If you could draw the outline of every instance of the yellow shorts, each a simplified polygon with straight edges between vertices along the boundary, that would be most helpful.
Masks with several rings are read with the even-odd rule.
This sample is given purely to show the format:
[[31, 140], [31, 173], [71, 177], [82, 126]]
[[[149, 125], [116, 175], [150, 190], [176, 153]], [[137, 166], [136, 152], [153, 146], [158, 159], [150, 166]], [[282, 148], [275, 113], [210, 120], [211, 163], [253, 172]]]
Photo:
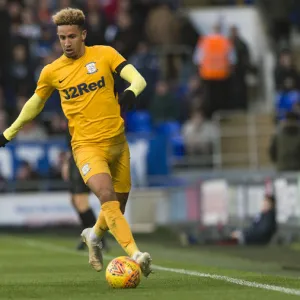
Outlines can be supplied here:
[[96, 174], [102, 173], [106, 173], [110, 175], [112, 179], [115, 192], [120, 193], [128, 193], [131, 188], [130, 161], [130, 155], [128, 143], [126, 141], [120, 144], [112, 145], [93, 145], [76, 147], [73, 151], [74, 156], [76, 164], [85, 183], [87, 183], [88, 179], [92, 176]]

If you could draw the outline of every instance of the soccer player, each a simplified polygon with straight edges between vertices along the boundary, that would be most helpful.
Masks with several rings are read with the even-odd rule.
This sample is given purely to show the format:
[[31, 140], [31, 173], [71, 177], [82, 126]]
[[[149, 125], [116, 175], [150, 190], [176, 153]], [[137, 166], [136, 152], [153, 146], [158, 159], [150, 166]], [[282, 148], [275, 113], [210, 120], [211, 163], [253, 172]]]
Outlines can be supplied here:
[[[52, 63], [45, 66], [40, 75], [34, 95], [27, 101], [15, 122], [0, 135], [0, 146], [4, 146], [8, 142], [14, 138], [23, 125], [36, 117], [42, 110], [47, 100], [55, 89], [59, 91], [63, 111], [68, 121], [69, 131], [72, 137], [71, 145], [76, 164], [84, 181], [101, 202], [101, 210], [95, 225], [91, 228], [84, 229], [81, 235], [89, 250], [89, 263], [97, 271], [101, 271], [103, 267], [103, 260], [101, 250], [101, 239], [108, 228], [127, 255], [139, 264], [144, 275], [148, 276], [151, 272], [151, 258], [149, 253], [140, 251], [135, 242], [129, 225], [124, 216], [125, 207], [131, 187], [130, 170], [130, 154], [124, 131], [124, 122], [120, 115], [120, 108], [125, 109], [132, 107], [136, 101], [136, 97], [142, 92], [146, 85], [145, 80], [133, 66], [127, 63], [124, 57], [111, 47], [99, 45], [91, 47], [84, 46], [87, 33], [85, 29], [85, 16], [81, 10], [70, 8], [66, 8], [53, 15], [53, 20], [57, 27], [57, 33], [64, 54]], [[114, 90], [113, 73], [118, 74], [125, 80], [131, 84], [120, 96], [119, 102]]]
[[[90, 191], [88, 187], [84, 182], [73, 158], [71, 151], [68, 151], [62, 164], [61, 171], [64, 181], [68, 182], [71, 203], [75, 210], [81, 222], [82, 228], [87, 228], [92, 227], [96, 222], [96, 218], [94, 213], [92, 209], [89, 204], [89, 195]], [[81, 239], [77, 246], [77, 250], [84, 250], [86, 245]], [[102, 236], [102, 249], [109, 250], [106, 239]], [[71, 146], [71, 138], [69, 134], [67, 134], [67, 144], [70, 150]]]

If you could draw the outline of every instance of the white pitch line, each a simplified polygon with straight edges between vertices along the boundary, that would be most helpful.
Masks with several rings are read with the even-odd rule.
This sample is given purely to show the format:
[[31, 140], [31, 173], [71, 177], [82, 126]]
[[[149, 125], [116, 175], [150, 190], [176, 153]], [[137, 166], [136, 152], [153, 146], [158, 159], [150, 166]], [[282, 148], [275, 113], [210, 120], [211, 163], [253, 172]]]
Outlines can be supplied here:
[[300, 295], [300, 290], [282, 287], [273, 285], [265, 284], [234, 278], [226, 276], [219, 275], [206, 273], [202, 273], [200, 272], [187, 270], [183, 269], [167, 268], [159, 266], [155, 266], [155, 269], [158, 270], [187, 275], [214, 279], [228, 282], [234, 284], [251, 287], [263, 289], [273, 291], [281, 292], [287, 294], [296, 295]]
[[[156, 265], [153, 265], [153, 269], [168, 272], [181, 274], [191, 276], [206, 278], [223, 281], [233, 284], [250, 287], [279, 292], [291, 295], [295, 295], [300, 296], [300, 290], [296, 289], [288, 288], [280, 286], [265, 284], [249, 281], [221, 275], [205, 273], [194, 271], [182, 269], [164, 267]], [[54, 245], [53, 244], [45, 243], [30, 239], [20, 239], [23, 241], [29, 246], [36, 248], [39, 248], [56, 252], [64, 253], [83, 256], [89, 255], [85, 252], [76, 252], [68, 248]], [[112, 256], [104, 255], [105, 259], [109, 260], [113, 258]]]

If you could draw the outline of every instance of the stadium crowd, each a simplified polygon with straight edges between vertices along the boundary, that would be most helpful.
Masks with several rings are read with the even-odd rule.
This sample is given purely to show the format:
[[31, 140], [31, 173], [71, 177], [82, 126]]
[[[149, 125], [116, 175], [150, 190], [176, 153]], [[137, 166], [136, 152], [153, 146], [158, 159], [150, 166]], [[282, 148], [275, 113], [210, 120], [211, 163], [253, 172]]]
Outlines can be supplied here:
[[[297, 47], [293, 41], [299, 33], [299, 21], [298, 17], [300, 13], [300, 7], [298, 1], [291, 0], [286, 2], [278, 1], [272, 2], [271, 8], [270, 36], [273, 40], [276, 51], [277, 58], [273, 76], [276, 96], [274, 101], [275, 123], [276, 132], [271, 140], [269, 153], [270, 157], [278, 171], [300, 171], [300, 163], [298, 154], [300, 150], [300, 127], [299, 123], [300, 113], [300, 83], [299, 60]], [[262, 3], [267, 7], [270, 2], [263, 0]]]
[[[91, 0], [42, 0], [37, 2], [33, 0], [0, 0], [0, 37], [3, 42], [0, 49], [0, 131], [4, 130], [18, 115], [25, 102], [34, 91], [41, 69], [47, 64], [59, 57], [62, 53], [51, 18], [52, 13], [59, 9], [71, 6], [81, 8], [87, 16], [86, 25], [88, 32], [86, 45], [104, 44], [113, 46], [137, 68], [145, 78], [148, 84], [137, 105], [136, 112], [124, 116], [128, 132], [150, 132], [154, 130], [161, 130], [169, 133], [174, 155], [211, 155], [213, 145], [218, 135], [217, 129], [210, 119], [213, 113], [221, 109], [247, 109], [247, 90], [245, 78], [247, 71], [251, 68], [248, 48], [234, 25], [230, 30], [229, 36], [225, 36], [217, 24], [210, 36], [202, 36], [180, 10], [180, 1], [154, 0], [111, 0], [107, 1]], [[64, 136], [67, 127], [61, 109], [58, 93], [56, 91], [47, 102], [45, 108], [38, 118], [25, 126], [16, 137], [16, 141], [45, 141], [52, 137]], [[194, 53], [206, 52], [203, 41], [216, 35], [231, 47], [224, 49], [229, 68], [221, 80], [203, 76], [197, 66], [203, 63], [200, 56]], [[23, 162], [18, 177], [36, 177], [34, 170], [30, 170], [30, 164]], [[223, 101], [222, 91], [226, 91], [227, 100]], [[117, 85], [122, 89], [124, 82]], [[219, 84], [217, 90], [215, 84]]]

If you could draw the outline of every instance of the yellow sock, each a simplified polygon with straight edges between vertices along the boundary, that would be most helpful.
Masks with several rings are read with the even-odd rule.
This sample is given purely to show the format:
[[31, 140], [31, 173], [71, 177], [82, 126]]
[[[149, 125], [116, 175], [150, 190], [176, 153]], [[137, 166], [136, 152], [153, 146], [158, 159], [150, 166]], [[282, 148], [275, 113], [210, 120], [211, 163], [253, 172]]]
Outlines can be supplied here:
[[139, 251], [134, 240], [133, 236], [128, 223], [122, 213], [120, 209], [120, 203], [117, 201], [108, 201], [102, 205], [102, 210], [104, 214], [105, 218], [107, 224], [109, 229], [117, 241], [120, 245], [131, 258], [135, 252]]
[[98, 237], [102, 238], [104, 234], [108, 229], [108, 228], [103, 211], [104, 210], [101, 210], [95, 225], [94, 226], [94, 231], [95, 233]]

